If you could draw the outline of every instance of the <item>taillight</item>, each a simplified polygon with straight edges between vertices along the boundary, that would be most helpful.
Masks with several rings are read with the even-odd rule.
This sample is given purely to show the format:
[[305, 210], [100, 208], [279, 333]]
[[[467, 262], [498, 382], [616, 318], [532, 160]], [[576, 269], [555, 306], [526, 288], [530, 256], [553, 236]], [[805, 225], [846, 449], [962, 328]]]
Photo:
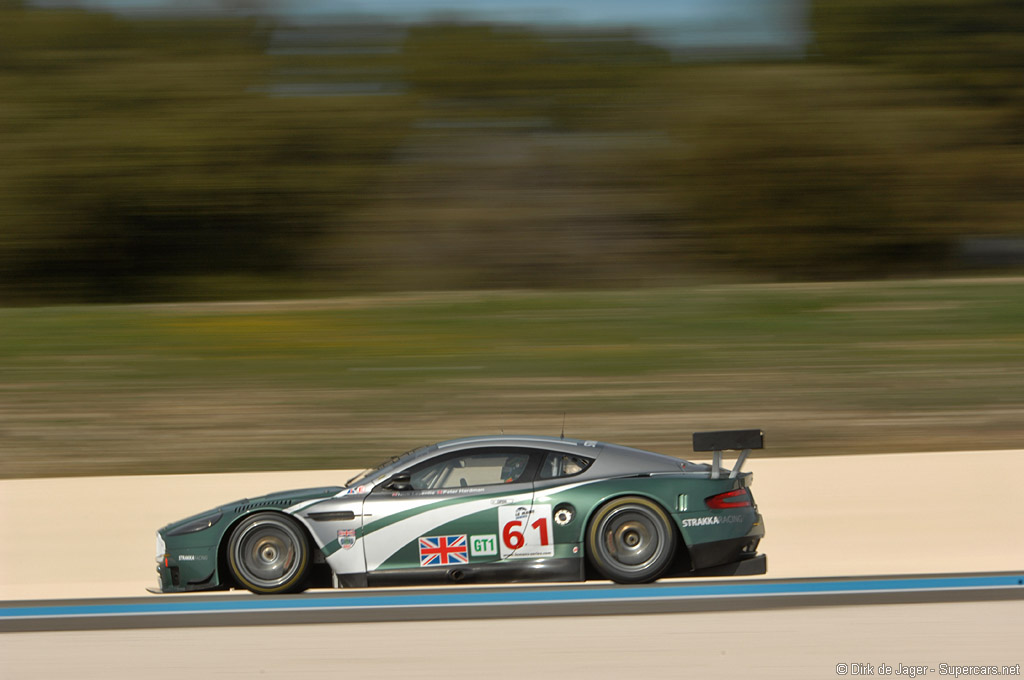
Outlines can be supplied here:
[[745, 507], [749, 507], [752, 505], [751, 498], [746, 488], [742, 488], [714, 495], [705, 499], [707, 507], [713, 509], [727, 509]]

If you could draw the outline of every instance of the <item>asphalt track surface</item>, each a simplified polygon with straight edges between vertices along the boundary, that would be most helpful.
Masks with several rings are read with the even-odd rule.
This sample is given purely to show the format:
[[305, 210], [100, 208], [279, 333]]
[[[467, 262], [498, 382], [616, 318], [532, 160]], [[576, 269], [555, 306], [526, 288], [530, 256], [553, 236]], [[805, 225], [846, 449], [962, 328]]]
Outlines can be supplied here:
[[427, 589], [387, 589], [317, 592], [293, 596], [262, 597], [236, 594], [188, 595], [91, 600], [0, 601], [0, 632], [19, 632], [369, 622], [673, 613], [752, 610], [820, 606], [1024, 600], [1024, 571], [1020, 572], [802, 579], [764, 579], [690, 583], [675, 581], [635, 586], [598, 584], [503, 587], [452, 586]]

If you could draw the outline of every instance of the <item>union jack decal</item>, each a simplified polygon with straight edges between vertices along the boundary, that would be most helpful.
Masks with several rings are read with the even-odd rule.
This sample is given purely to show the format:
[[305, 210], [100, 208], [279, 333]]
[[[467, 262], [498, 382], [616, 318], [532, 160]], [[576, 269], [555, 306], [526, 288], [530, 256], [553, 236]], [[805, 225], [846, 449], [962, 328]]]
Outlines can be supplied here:
[[428, 537], [419, 537], [419, 546], [420, 566], [437, 566], [453, 564], [468, 564], [467, 536], [463, 535]]

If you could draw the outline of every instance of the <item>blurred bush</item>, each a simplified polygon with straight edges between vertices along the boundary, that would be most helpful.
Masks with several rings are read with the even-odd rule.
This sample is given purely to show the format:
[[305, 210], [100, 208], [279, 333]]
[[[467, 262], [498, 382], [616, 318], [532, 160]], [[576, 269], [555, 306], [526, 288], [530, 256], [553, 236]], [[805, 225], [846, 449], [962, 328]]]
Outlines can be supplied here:
[[819, 0], [813, 4], [814, 48], [801, 60], [756, 60], [738, 52], [713, 62], [688, 62], [630, 32], [568, 33], [451, 22], [400, 27], [359, 24], [302, 30], [255, 17], [126, 18], [98, 12], [33, 9], [7, 0], [0, 2], [0, 273], [0, 303], [266, 297], [377, 289], [633, 285], [704, 275], [770, 279], [810, 279], [946, 273], [959, 267], [958, 243], [977, 234], [1024, 239], [1024, 81], [1024, 5], [1017, 0]]
[[[270, 96], [264, 90], [274, 65], [267, 51], [269, 27], [247, 19], [130, 20], [92, 12], [7, 9], [0, 19], [3, 136], [0, 141], [6, 161], [0, 172], [0, 280], [5, 298], [36, 300], [121, 300], [264, 295], [303, 277], [304, 258], [339, 213], [362, 201], [407, 128], [405, 109], [374, 99], [351, 102], [328, 97], [302, 98]], [[192, 280], [217, 281], [208, 291], [197, 290]], [[245, 282], [241, 290], [220, 287], [236, 279]]]

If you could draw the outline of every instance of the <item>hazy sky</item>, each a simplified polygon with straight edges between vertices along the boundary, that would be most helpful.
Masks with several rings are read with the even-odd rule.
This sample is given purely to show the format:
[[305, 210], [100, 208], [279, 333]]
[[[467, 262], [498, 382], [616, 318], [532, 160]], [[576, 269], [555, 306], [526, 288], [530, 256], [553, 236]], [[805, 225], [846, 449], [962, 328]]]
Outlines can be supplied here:
[[73, 4], [100, 8], [146, 10], [164, 10], [176, 7], [195, 9], [228, 5], [240, 7], [264, 7], [293, 18], [314, 19], [333, 14], [349, 15], [353, 13], [416, 20], [445, 12], [483, 19], [544, 24], [628, 25], [652, 28], [667, 34], [678, 35], [682, 43], [720, 45], [765, 44], [800, 48], [805, 43], [805, 0], [220, 0], [38, 0], [39, 5]]

